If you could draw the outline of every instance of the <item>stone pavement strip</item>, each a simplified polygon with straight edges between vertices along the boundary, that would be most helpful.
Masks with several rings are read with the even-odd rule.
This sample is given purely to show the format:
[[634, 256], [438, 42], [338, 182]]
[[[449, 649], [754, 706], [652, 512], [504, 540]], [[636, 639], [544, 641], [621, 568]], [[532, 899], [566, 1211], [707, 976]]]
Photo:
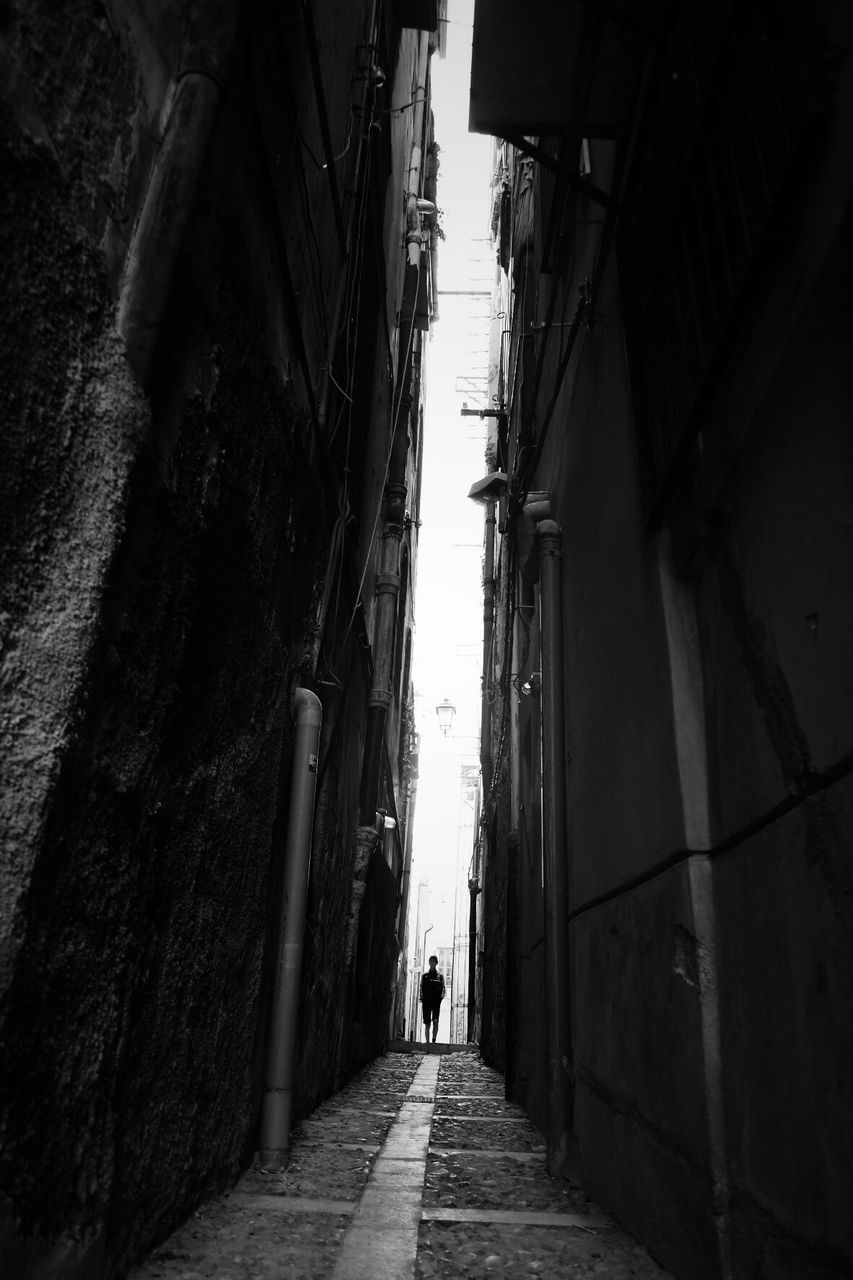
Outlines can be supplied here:
[[593, 1204], [575, 1184], [547, 1176], [543, 1138], [514, 1103], [505, 1101], [502, 1077], [471, 1052], [441, 1052], [450, 1046], [436, 1046], [436, 1050], [385, 1054], [295, 1129], [289, 1166], [283, 1171], [250, 1170], [233, 1191], [203, 1206], [135, 1271], [131, 1280], [455, 1280], [459, 1277], [541, 1277], [547, 1280], [667, 1280], [667, 1273]]

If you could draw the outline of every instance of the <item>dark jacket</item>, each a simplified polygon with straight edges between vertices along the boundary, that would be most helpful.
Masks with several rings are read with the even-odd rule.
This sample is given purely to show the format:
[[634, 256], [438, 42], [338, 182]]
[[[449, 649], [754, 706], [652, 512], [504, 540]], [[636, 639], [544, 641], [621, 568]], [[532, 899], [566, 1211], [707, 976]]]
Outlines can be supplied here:
[[438, 971], [433, 972], [429, 970], [423, 974], [421, 981], [421, 999], [422, 1003], [431, 1007], [438, 1007], [445, 994], [445, 981], [443, 975]]

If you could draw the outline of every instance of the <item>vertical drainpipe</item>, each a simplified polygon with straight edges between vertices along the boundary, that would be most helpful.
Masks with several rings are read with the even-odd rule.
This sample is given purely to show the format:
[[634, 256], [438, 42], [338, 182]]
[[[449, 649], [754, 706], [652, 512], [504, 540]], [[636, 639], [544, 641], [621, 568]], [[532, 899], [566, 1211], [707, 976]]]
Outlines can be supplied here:
[[490, 497], [485, 505], [484, 569], [483, 574], [483, 648], [482, 671], [480, 748], [480, 754], [483, 794], [488, 795], [492, 780], [490, 675], [492, 641], [494, 621], [495, 582], [494, 573], [496, 514], [496, 500]]
[[472, 1042], [475, 1037], [476, 1013], [475, 1009], [476, 995], [477, 922], [477, 897], [480, 891], [478, 874], [474, 873], [469, 879], [470, 900], [469, 905], [469, 931], [468, 974], [467, 1023], [466, 1038], [468, 1042]]
[[406, 824], [403, 867], [402, 872], [397, 937], [398, 947], [402, 950], [407, 929], [408, 909], [408, 900], [413, 848], [413, 820], [417, 794], [418, 776], [417, 765], [412, 765], [409, 778], [408, 801], [406, 807]]
[[288, 1162], [293, 1092], [296, 1032], [305, 926], [305, 918], [322, 707], [316, 694], [299, 687], [294, 694], [295, 734], [289, 813], [285, 849], [285, 862], [273, 1001], [261, 1126], [259, 1159], [262, 1167], [281, 1168]]
[[[485, 505], [485, 518], [483, 586], [483, 638], [480, 745], [480, 763], [484, 803], [491, 789], [493, 773], [493, 763], [491, 746], [492, 722], [490, 690], [492, 682], [490, 678], [494, 621], [495, 580], [494, 575], [496, 512], [496, 499], [488, 498]], [[469, 1041], [474, 1037], [475, 1015], [477, 951], [477, 897], [480, 892], [480, 860], [478, 857], [469, 884], [468, 1021], [467, 1037]], [[480, 846], [479, 841], [474, 849], [479, 854]], [[492, 472], [496, 469], [492, 458]], [[485, 838], [481, 831], [479, 839]]]
[[181, 66], [162, 113], [161, 138], [126, 257], [118, 297], [116, 325], [126, 347], [129, 364], [140, 385], [146, 385], [163, 315], [169, 298], [179, 253], [182, 248], [213, 123], [222, 94], [241, 5], [214, 3], [207, 6], [205, 21], [197, 21], [181, 57]]
[[573, 1122], [573, 1091], [568, 921], [568, 860], [566, 803], [563, 654], [562, 637], [562, 532], [557, 522], [545, 518], [537, 524], [536, 539], [539, 561], [542, 699], [542, 793], [544, 942], [548, 1104], [547, 1165], [552, 1177], [568, 1173], [570, 1140]]

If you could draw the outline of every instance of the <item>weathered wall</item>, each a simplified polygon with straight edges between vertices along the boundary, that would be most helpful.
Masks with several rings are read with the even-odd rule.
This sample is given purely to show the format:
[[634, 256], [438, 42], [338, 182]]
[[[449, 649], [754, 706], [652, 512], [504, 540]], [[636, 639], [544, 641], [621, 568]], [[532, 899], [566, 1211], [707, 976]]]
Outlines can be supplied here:
[[[0, 1118], [0, 1249], [10, 1275], [108, 1276], [122, 1270], [212, 1191], [231, 1180], [251, 1155], [261, 1090], [267, 1006], [287, 810], [292, 688], [316, 680], [326, 707], [310, 900], [297, 1114], [303, 1113], [383, 1045], [396, 954], [392, 947], [398, 884], [385, 865], [371, 869], [361, 924], [360, 971], [380, 993], [358, 1041], [342, 1033], [353, 998], [345, 954], [365, 698], [369, 683], [352, 532], [338, 517], [336, 478], [315, 409], [326, 378], [332, 315], [345, 278], [324, 171], [305, 177], [293, 112], [309, 145], [321, 152], [316, 111], [308, 92], [299, 13], [252, 5], [237, 33], [149, 360], [130, 364], [115, 331], [116, 297], [158, 139], [159, 118], [185, 42], [187, 11], [155, 4], [68, 4], [8, 6], [3, 15], [0, 96], [4, 359], [0, 380], [4, 434], [0, 464], [2, 700], [0, 1012], [4, 1045]], [[317, 15], [319, 31], [337, 31], [324, 54], [338, 150], [363, 126], [349, 111], [362, 11], [342, 31], [327, 5]], [[353, 431], [352, 449], [366, 450], [369, 429], [387, 439], [387, 387]], [[335, 645], [317, 665], [329, 599], [336, 600]]]
[[[853, 1102], [849, 1082], [853, 956], [850, 860], [851, 683], [853, 479], [849, 298], [852, 285], [850, 127], [853, 93], [849, 47], [838, 32], [834, 111], [818, 119], [750, 270], [697, 412], [698, 442], [660, 529], [647, 526], [622, 322], [622, 295], [615, 253], [573, 351], [528, 490], [546, 492], [563, 533], [566, 760], [575, 1128], [584, 1183], [677, 1275], [829, 1278], [849, 1274], [853, 1263], [849, 1212], [853, 1181], [849, 1139]], [[508, 1075], [514, 1092], [544, 1129], [548, 1119], [536, 1075], [545, 1057], [542, 975], [532, 968], [541, 891], [538, 843], [526, 863], [521, 818], [517, 874], [508, 889], [510, 978], [525, 988]], [[550, 277], [527, 276], [543, 322], [552, 287], [559, 291], [552, 319], [567, 328], [583, 281], [592, 278], [602, 212], [582, 199], [561, 217], [567, 240], [553, 247]], [[536, 441], [557, 378], [562, 343], [551, 336], [531, 441], [519, 441], [519, 402], [531, 393], [523, 358], [511, 424], [511, 445]], [[541, 780], [525, 764], [524, 722], [534, 719], [522, 706], [515, 779], [521, 805], [533, 805]], [[515, 653], [519, 680], [538, 667], [535, 636], [531, 653]], [[609, 175], [593, 144], [593, 176], [606, 187]], [[530, 549], [516, 524], [520, 565]]]
[[676, 867], [635, 890], [579, 915], [572, 927], [571, 954], [576, 1007], [573, 1012], [576, 1092], [575, 1123], [588, 1195], [612, 1207], [626, 1227], [642, 1239], [656, 1256], [669, 1258], [677, 1273], [703, 1278], [717, 1276], [715, 1234], [707, 1206], [712, 1194], [696, 958], [692, 942], [694, 927], [688, 878], [683, 867]]
[[[853, 1256], [846, 1211], [853, 1184], [846, 1141], [853, 1100], [841, 1080], [850, 1050], [851, 947], [846, 784], [830, 785], [849, 774], [851, 693], [846, 651], [853, 620], [847, 561], [853, 517], [847, 310], [843, 300], [852, 284], [845, 218], [835, 236], [823, 242], [824, 268], [802, 292], [780, 352], [777, 333], [755, 327], [749, 344], [737, 342], [720, 379], [727, 397], [732, 382], [750, 388], [750, 417], [716, 416], [712, 400], [688, 503], [675, 524], [676, 553], [692, 576], [670, 591], [696, 603], [691, 643], [673, 630], [654, 570], [662, 545], [631, 523], [633, 453], [628, 409], [606, 412], [621, 361], [606, 358], [606, 337], [592, 338], [605, 363], [585, 357], [571, 406], [576, 429], [567, 445], [565, 471], [586, 479], [565, 487], [571, 733], [570, 802], [572, 807], [573, 925], [576, 1122], [587, 1185], [678, 1274], [717, 1276], [729, 1264], [737, 1275], [843, 1275]], [[772, 268], [763, 263], [751, 306], [773, 307]], [[790, 259], [790, 223], [774, 249]], [[595, 551], [603, 529], [612, 543], [604, 561]], [[652, 625], [641, 627], [631, 602], [640, 602]], [[580, 884], [605, 898], [586, 907]], [[583, 492], [602, 495], [595, 511]], [[601, 310], [619, 306], [603, 292]], [[632, 775], [623, 748], [637, 756]], [[586, 379], [598, 398], [585, 400]], [[711, 864], [695, 851], [710, 848]]]
[[829, 242], [810, 236], [799, 261], [808, 280], [810, 255], [825, 252], [822, 268], [789, 316], [790, 340], [758, 402], [747, 441], [713, 507], [720, 531], [697, 578], [700, 626], [706, 639], [705, 662], [711, 776], [722, 855], [713, 864], [718, 932], [723, 1088], [735, 1263], [746, 1273], [831, 1275], [853, 1259], [853, 1237], [845, 1207], [853, 1187], [849, 1145], [843, 1135], [852, 1118], [853, 1097], [844, 1080], [851, 1047], [850, 1009], [853, 998], [853, 877], [849, 866], [852, 685], [847, 654], [853, 623], [853, 589], [846, 568], [853, 550], [853, 452], [850, 439], [849, 292], [853, 279], [850, 204]]

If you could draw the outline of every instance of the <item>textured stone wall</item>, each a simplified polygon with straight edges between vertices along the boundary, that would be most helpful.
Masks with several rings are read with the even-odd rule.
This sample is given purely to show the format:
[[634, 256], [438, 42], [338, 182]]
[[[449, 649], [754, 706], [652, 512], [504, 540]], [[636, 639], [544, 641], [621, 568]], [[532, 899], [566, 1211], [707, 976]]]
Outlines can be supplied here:
[[[253, 57], [282, 47], [282, 23], [264, 6], [239, 27], [150, 358], [133, 376], [115, 326], [117, 290], [157, 143], [158, 120], [185, 36], [188, 10], [178, 6], [69, 3], [5, 6], [0, 63], [0, 238], [4, 355], [0, 377], [0, 560], [2, 669], [0, 984], [0, 1252], [15, 1275], [109, 1276], [128, 1265], [250, 1159], [258, 1110], [288, 794], [292, 690], [316, 674], [318, 608], [337, 516], [311, 416], [283, 264], [308, 211], [291, 186], [294, 134], [277, 108], [283, 81], [253, 77]], [[388, 955], [397, 902], [383, 865], [369, 879], [363, 966], [380, 995], [358, 1043], [340, 1032], [353, 999], [344, 956], [366, 686], [363, 635], [356, 626], [339, 649], [346, 707], [330, 696], [323, 739], [300, 1040], [299, 1115], [382, 1047], [396, 955]], [[272, 185], [258, 120], [265, 120], [283, 163]], [[341, 556], [341, 615], [348, 618], [355, 579], [351, 559]], [[330, 237], [326, 278], [332, 295], [342, 263]], [[317, 200], [316, 230], [334, 225], [328, 202]]]

